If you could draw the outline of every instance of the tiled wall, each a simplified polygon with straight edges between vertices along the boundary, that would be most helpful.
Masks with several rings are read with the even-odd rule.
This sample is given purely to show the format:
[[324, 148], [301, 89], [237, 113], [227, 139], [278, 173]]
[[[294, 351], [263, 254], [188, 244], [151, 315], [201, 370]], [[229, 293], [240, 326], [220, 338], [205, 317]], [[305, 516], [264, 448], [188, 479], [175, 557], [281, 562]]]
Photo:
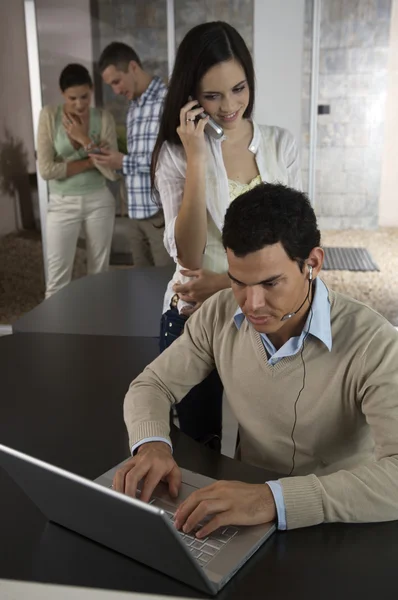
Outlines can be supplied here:
[[[167, 0], [92, 0], [93, 37], [94, 55], [97, 56], [106, 45], [115, 40], [124, 42], [134, 47], [141, 59], [145, 68], [150, 72], [160, 76], [166, 81], [168, 74], [167, 15]], [[187, 31], [200, 23], [216, 20], [225, 20], [238, 29], [251, 50], [253, 46], [253, 0], [174, 0], [175, 20], [175, 42], [176, 48]], [[97, 81], [101, 88], [102, 97], [96, 99], [112, 112], [121, 126], [124, 122], [127, 105], [125, 98], [115, 97], [110, 88]]]
[[[113, 41], [121, 41], [133, 47], [139, 56], [145, 68], [150, 72], [161, 77], [166, 81], [168, 73], [167, 20], [167, 5], [166, 0], [108, 0], [93, 0], [92, 5], [94, 55], [98, 56], [104, 47]], [[100, 83], [102, 95], [101, 103], [111, 111], [120, 125], [124, 124], [127, 107], [127, 102], [125, 98], [115, 96], [110, 87]]]
[[[317, 140], [317, 163], [315, 207], [322, 229], [372, 228], [377, 226], [380, 185], [384, 119], [387, 84], [387, 69], [391, 5], [391, 0], [322, 0], [322, 16], [320, 38], [319, 92], [318, 104], [330, 105], [330, 114], [318, 115]], [[305, 42], [303, 85], [303, 129], [302, 150], [304, 183], [308, 181], [309, 106], [311, 63], [312, 0], [306, 0]]]
[[251, 52], [253, 48], [253, 24], [254, 14], [253, 10], [254, 0], [174, 0], [175, 14], [175, 30], [176, 48], [181, 41], [188, 30], [200, 23], [219, 20], [226, 21], [237, 29], [244, 39]]

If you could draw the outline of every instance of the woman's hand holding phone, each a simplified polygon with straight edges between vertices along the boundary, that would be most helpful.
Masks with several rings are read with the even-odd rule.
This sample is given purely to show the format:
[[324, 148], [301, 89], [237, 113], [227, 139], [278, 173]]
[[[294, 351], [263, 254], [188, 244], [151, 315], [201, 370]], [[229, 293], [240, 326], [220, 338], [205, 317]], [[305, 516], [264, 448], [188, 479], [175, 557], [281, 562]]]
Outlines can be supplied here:
[[209, 118], [208, 116], [197, 121], [197, 117], [203, 113], [204, 109], [198, 105], [197, 100], [190, 100], [187, 104], [183, 106], [180, 112], [180, 124], [177, 130], [177, 132], [183, 144], [188, 160], [192, 159], [199, 160], [204, 159], [206, 155], [206, 142], [204, 134], [204, 130]]

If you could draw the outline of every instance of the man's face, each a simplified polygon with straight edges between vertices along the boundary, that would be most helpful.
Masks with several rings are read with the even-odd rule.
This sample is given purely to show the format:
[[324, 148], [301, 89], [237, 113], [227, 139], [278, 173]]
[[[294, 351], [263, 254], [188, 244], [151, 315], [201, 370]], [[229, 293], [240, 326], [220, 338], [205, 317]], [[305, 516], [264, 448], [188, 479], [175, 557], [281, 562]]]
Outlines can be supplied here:
[[272, 334], [280, 330], [288, 324], [288, 328], [302, 316], [308, 306], [304, 306], [296, 316], [286, 321], [281, 321], [283, 316], [296, 310], [304, 300], [309, 290], [308, 272], [307, 268], [301, 272], [297, 262], [290, 259], [280, 242], [247, 255], [243, 258], [239, 258], [228, 248], [227, 255], [233, 292], [242, 311], [251, 324], [259, 333]]
[[126, 71], [121, 70], [113, 65], [108, 66], [102, 73], [102, 77], [104, 82], [112, 87], [113, 92], [117, 95], [122, 95], [131, 100], [136, 96], [136, 86], [137, 88], [135, 69], [133, 61], [131, 61], [128, 66]]

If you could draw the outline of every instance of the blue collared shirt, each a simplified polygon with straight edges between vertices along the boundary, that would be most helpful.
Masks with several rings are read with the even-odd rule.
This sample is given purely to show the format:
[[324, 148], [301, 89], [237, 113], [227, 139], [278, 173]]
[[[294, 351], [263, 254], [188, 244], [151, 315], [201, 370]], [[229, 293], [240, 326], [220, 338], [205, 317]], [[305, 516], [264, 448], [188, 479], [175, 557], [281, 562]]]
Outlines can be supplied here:
[[[266, 351], [269, 357], [269, 364], [274, 365], [283, 358], [297, 354], [301, 349], [306, 336], [312, 336], [318, 338], [331, 352], [332, 346], [332, 340], [330, 314], [330, 305], [328, 295], [328, 291], [322, 280], [316, 279], [314, 282], [314, 295], [310, 311], [301, 334], [290, 338], [282, 347], [277, 350], [276, 349], [266, 334], [260, 334]], [[286, 530], [286, 510], [283, 495], [282, 487], [279, 481], [269, 481], [268, 484], [273, 494], [278, 516], [278, 528], [282, 530]], [[239, 307], [234, 316], [234, 321], [237, 328], [239, 329], [246, 318]]]

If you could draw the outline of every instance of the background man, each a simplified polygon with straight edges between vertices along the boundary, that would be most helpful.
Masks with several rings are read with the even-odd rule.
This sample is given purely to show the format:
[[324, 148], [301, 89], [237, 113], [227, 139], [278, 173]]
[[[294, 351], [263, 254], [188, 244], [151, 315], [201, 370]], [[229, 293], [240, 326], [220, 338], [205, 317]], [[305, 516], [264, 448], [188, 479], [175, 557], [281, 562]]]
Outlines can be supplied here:
[[128, 200], [128, 211], [131, 219], [132, 233], [131, 241], [134, 264], [138, 266], [162, 266], [173, 263], [163, 244], [164, 224], [163, 213], [155, 202], [151, 192], [150, 170], [151, 158], [158, 132], [160, 117], [167, 88], [159, 77], [153, 77], [143, 69], [140, 59], [134, 50], [127, 45], [119, 42], [113, 42], [104, 49], [99, 60], [99, 68], [105, 83], [111, 86], [115, 94], [122, 95], [128, 98], [130, 102], [126, 125], [128, 155], [116, 151], [104, 150], [102, 155], [91, 156], [98, 164], [121, 170], [125, 176]]

